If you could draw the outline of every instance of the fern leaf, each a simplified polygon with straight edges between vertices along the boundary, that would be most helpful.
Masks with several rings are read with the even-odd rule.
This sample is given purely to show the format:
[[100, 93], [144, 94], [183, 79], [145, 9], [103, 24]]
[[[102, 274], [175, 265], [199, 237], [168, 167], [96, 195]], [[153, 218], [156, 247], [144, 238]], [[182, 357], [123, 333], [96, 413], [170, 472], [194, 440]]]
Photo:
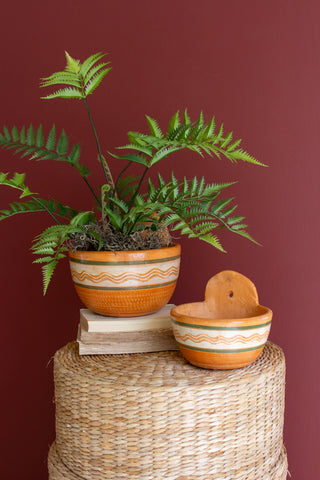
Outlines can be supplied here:
[[145, 158], [142, 155], [134, 154], [123, 155], [119, 156], [114, 154], [110, 152], [108, 152], [110, 155], [117, 159], [125, 160], [136, 163], [139, 163], [145, 166], [149, 166], [149, 164]]
[[109, 221], [112, 226], [118, 231], [120, 231], [123, 225], [124, 220], [122, 216], [123, 215], [121, 215], [115, 211], [107, 207], [105, 207], [105, 211]]
[[236, 210], [237, 206], [238, 205], [233, 205], [235, 206], [232, 206], [222, 212], [221, 213], [220, 211], [219, 218], [224, 219], [230, 215]]
[[159, 150], [155, 153], [150, 161], [150, 166], [152, 166], [157, 163], [170, 154], [176, 151], [182, 150], [180, 149], [183, 147], [179, 146], [175, 146], [169, 145], [170, 146], [166, 146]]
[[188, 109], [185, 109], [184, 114], [184, 124], [186, 125], [190, 125], [191, 123], [191, 121], [188, 115], [187, 110]]
[[[41, 124], [38, 128], [36, 135], [35, 145], [38, 147], [43, 147], [44, 143], [44, 138]], [[17, 139], [16, 140], [17, 142]]]
[[78, 89], [82, 88], [81, 87], [81, 82], [78, 76], [74, 74], [63, 72], [57, 72], [52, 75], [48, 77], [41, 79], [40, 87], [46, 87], [56, 85], [66, 85], [74, 87]]
[[45, 141], [43, 134], [41, 124], [39, 127], [35, 136], [34, 130], [31, 124], [27, 132], [27, 138], [25, 134], [25, 127], [22, 127], [20, 135], [15, 126], [13, 128], [15, 140], [8, 140], [5, 135], [0, 135], [0, 147], [15, 150], [15, 153], [19, 153], [22, 158], [30, 156], [30, 159], [43, 160], [53, 160], [66, 162], [75, 168], [83, 178], [87, 176], [91, 173], [84, 165], [79, 163], [80, 149], [78, 144], [75, 144], [68, 156], [68, 138], [63, 130], [58, 141], [57, 146], [55, 146], [56, 140], [56, 133], [55, 126], [52, 127], [48, 136], [45, 147], [44, 145]]
[[262, 166], [266, 166], [266, 165], [260, 162], [251, 155], [241, 149], [238, 149], [234, 151], [233, 150], [232, 155], [235, 160], [240, 160], [258, 165]]
[[157, 138], [163, 138], [163, 135], [161, 130], [156, 120], [155, 120], [147, 115], [146, 114], [147, 123], [148, 121], [149, 128], [151, 135]]
[[215, 138], [213, 142], [213, 144], [216, 144], [220, 142], [223, 137], [224, 130], [223, 125], [222, 123], [219, 129], [218, 133]]
[[83, 97], [82, 93], [76, 88], [74, 87], [68, 87], [64, 89], [60, 89], [44, 97], [40, 97], [43, 99], [66, 98], [64, 99], [82, 99]]
[[215, 117], [213, 116], [210, 121], [206, 127], [204, 131], [203, 138], [203, 140], [207, 140], [211, 138], [213, 136], [215, 128]]
[[34, 129], [31, 123], [30, 126], [27, 132], [27, 144], [30, 146], [34, 145], [35, 142]]
[[233, 132], [231, 132], [227, 134], [225, 138], [222, 142], [220, 146], [222, 147], [220, 148], [224, 148], [223, 149], [227, 147], [227, 146], [231, 141], [233, 136]]
[[200, 147], [196, 145], [187, 145], [186, 147], [190, 150], [195, 152], [199, 154], [199, 155], [203, 157], [203, 154]]
[[88, 73], [93, 66], [102, 58], [107, 54], [99, 52], [90, 56], [81, 64], [80, 68], [80, 72], [84, 79], [85, 78], [88, 76]]
[[69, 154], [69, 158], [72, 164], [78, 164], [79, 162], [80, 155], [81, 151], [80, 146], [79, 144], [75, 144]]
[[234, 150], [241, 144], [242, 140], [240, 139], [238, 140], [237, 140], [228, 146], [227, 149], [228, 152], [232, 152]]
[[44, 295], [46, 294], [48, 287], [49, 284], [55, 270], [58, 261], [54, 259], [50, 261], [52, 262], [47, 263], [42, 267], [43, 279], [44, 291]]
[[56, 136], [56, 131], [55, 126], [54, 124], [50, 131], [47, 139], [46, 148], [47, 149], [51, 151], [52, 150], [55, 148]]
[[34, 195], [36, 193], [32, 193], [26, 185], [24, 184], [25, 174], [14, 173], [13, 177], [12, 178], [8, 178], [8, 173], [6, 173], [0, 172], [0, 185], [3, 185], [11, 187], [17, 189], [21, 191], [20, 198], [22, 198], [26, 196]]
[[238, 216], [236, 217], [229, 217], [227, 220], [227, 224], [231, 226], [237, 223], [242, 222], [245, 218], [246, 217]]
[[65, 155], [68, 149], [68, 140], [64, 130], [62, 130], [62, 132], [57, 143], [56, 152], [60, 155]]
[[172, 133], [172, 132], [176, 131], [176, 130], [180, 125], [179, 109], [173, 116], [170, 120], [169, 122], [168, 129], [168, 134]]
[[130, 144], [119, 147], [115, 147], [118, 149], [128, 149], [138, 151], [145, 154], [150, 157], [152, 156], [152, 148], [146, 146], [138, 145], [132, 143]]
[[68, 72], [70, 72], [74, 74], [78, 74], [80, 70], [80, 61], [72, 58], [66, 50], [65, 53], [66, 58], [67, 62], [67, 65], [65, 69]]
[[15, 142], [19, 141], [19, 133], [16, 127], [14, 126], [12, 129], [11, 134], [13, 142]]
[[50, 256], [46, 256], [38, 258], [31, 263], [35, 263], [34, 264], [46, 263], [50, 262], [52, 259], [52, 257]]
[[11, 137], [8, 129], [5, 125], [4, 127], [4, 133], [5, 139], [9, 142], [11, 141]]
[[26, 140], [25, 133], [25, 127], [23, 126], [20, 132], [20, 144], [24, 145]]
[[99, 72], [88, 81], [85, 85], [85, 96], [86, 96], [93, 93], [95, 89], [99, 86], [103, 79], [111, 69], [110, 67]]
[[198, 237], [199, 239], [208, 243], [216, 248], [221, 251], [225, 253], [226, 253], [226, 251], [222, 246], [220, 242], [220, 241], [216, 235], [214, 235], [207, 233], [208, 234], [201, 235]]
[[4, 210], [0, 210], [0, 221], [8, 218], [14, 215], [22, 213], [45, 212], [50, 212], [63, 218], [68, 219], [73, 217], [79, 212], [54, 200], [46, 200], [39, 198], [25, 202], [16, 202], [9, 204], [9, 208]]
[[125, 214], [128, 213], [129, 208], [127, 203], [120, 199], [110, 197], [109, 199], [112, 204], [116, 205], [119, 209], [121, 213]]
[[92, 211], [83, 211], [85, 212], [80, 212], [70, 220], [70, 226], [80, 226], [88, 224], [93, 222], [94, 220], [94, 215]]
[[229, 198], [227, 199], [221, 200], [218, 202], [213, 206], [211, 211], [216, 215], [227, 205], [233, 200], [233, 198]]

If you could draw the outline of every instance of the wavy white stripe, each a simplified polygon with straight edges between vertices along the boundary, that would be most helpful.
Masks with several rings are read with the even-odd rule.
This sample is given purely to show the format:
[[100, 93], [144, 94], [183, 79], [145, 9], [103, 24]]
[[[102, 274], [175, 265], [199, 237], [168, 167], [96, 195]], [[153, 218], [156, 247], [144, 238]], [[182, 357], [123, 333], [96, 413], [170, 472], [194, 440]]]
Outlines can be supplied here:
[[233, 331], [229, 330], [202, 330], [181, 326], [182, 325], [173, 324], [174, 334], [178, 342], [185, 345], [203, 348], [226, 349], [235, 349], [252, 348], [264, 344], [267, 340], [271, 326], [258, 327], [254, 329]]
[[125, 265], [109, 266], [85, 265], [72, 263], [70, 267], [73, 280], [77, 283], [90, 286], [98, 285], [102, 287], [125, 286], [129, 287], [147, 285], [155, 285], [160, 283], [174, 281], [178, 278], [180, 261], [179, 259], [169, 262], [147, 265]]

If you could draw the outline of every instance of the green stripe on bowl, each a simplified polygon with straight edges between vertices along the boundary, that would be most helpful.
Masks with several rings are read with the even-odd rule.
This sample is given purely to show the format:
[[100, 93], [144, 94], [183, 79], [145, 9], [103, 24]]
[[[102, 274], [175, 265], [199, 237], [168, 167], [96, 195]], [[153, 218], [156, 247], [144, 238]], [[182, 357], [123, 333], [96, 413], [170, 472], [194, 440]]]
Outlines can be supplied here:
[[74, 282], [74, 286], [75, 285], [82, 288], [94, 290], [113, 291], [128, 291], [149, 289], [156, 288], [164, 287], [176, 284], [176, 280], [168, 282], [159, 284], [149, 285], [130, 287], [101, 287], [89, 285], [79, 284], [81, 283]]
[[249, 326], [230, 327], [218, 326], [207, 326], [203, 325], [189, 324], [177, 321], [171, 317], [171, 321], [176, 324], [185, 327], [208, 330], [222, 330], [226, 331], [233, 330], [243, 330], [256, 329], [258, 328], [267, 326], [271, 324], [271, 320], [268, 322], [261, 324]]
[[251, 351], [258, 350], [264, 347], [265, 343], [261, 345], [254, 347], [247, 348], [241, 349], [217, 349], [203, 348], [195, 347], [183, 344], [179, 342], [177, 342], [179, 346], [190, 350], [209, 353], [224, 353], [228, 354], [239, 353], [243, 353]]
[[180, 259], [180, 255], [175, 256], [157, 259], [146, 260], [136, 261], [118, 261], [120, 262], [114, 261], [116, 262], [110, 261], [104, 261], [84, 260], [78, 259], [71, 257], [69, 257], [70, 262], [86, 265], [98, 265], [105, 266], [107, 265], [112, 266], [135, 265], [155, 264], [160, 263], [164, 263], [179, 259]]

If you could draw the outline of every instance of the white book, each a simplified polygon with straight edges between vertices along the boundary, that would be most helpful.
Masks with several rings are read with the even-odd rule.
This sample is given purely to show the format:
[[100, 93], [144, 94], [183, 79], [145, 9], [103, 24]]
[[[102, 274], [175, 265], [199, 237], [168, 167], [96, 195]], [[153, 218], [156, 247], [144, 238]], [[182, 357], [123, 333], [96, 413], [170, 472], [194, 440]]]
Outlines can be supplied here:
[[88, 332], [95, 332], [99, 333], [106, 332], [131, 332], [164, 329], [171, 329], [170, 311], [176, 305], [172, 304], [168, 304], [159, 311], [155, 313], [139, 317], [128, 317], [124, 318], [120, 317], [107, 317], [94, 313], [88, 309], [80, 309], [80, 322], [82, 329]]

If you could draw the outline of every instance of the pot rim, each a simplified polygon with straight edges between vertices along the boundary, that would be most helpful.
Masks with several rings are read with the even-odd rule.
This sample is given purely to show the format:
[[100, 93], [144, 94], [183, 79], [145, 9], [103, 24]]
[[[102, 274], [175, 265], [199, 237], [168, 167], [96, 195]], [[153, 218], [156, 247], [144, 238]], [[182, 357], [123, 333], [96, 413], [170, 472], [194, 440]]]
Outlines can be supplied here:
[[142, 250], [134, 250], [112, 251], [93, 251], [73, 250], [69, 249], [69, 258], [72, 262], [72, 259], [88, 260], [93, 259], [97, 261], [101, 260], [122, 261], [120, 260], [134, 259], [138, 260], [143, 258], [148, 259], [159, 259], [168, 256], [169, 260], [172, 255], [172, 260], [181, 257], [181, 248], [180, 244], [175, 244], [171, 245], [173, 246], [154, 249]]
[[171, 310], [170, 315], [173, 322], [176, 322], [183, 326], [195, 326], [195, 328], [208, 327], [241, 328], [245, 327], [256, 326], [257, 328], [271, 324], [273, 314], [272, 310], [267, 307], [260, 305], [256, 305], [264, 310], [261, 314], [248, 317], [228, 318], [213, 318], [188, 315], [179, 312], [179, 307], [187, 305], [195, 305], [203, 302], [191, 302], [193, 303], [184, 304], [176, 306]]

